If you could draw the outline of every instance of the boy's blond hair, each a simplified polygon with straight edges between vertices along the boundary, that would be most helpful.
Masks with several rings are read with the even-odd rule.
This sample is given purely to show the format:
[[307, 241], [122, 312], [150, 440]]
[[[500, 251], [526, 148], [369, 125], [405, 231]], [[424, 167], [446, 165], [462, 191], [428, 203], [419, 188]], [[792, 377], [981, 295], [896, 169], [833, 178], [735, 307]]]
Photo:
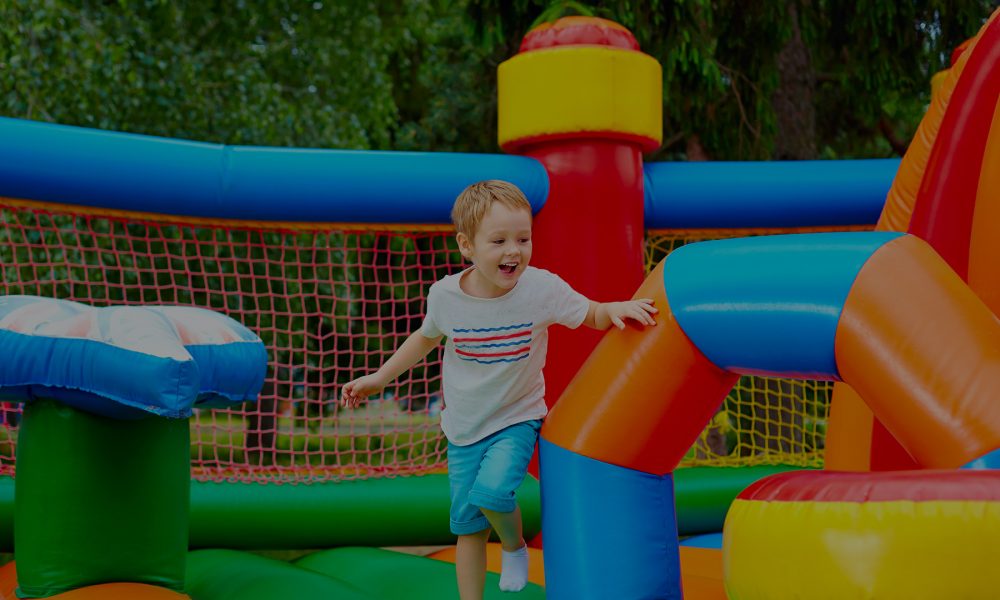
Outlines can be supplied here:
[[494, 202], [498, 202], [512, 209], [524, 209], [531, 213], [531, 206], [525, 196], [516, 185], [502, 180], [485, 180], [473, 184], [464, 189], [456, 199], [451, 214], [452, 220], [457, 232], [466, 235], [469, 239], [473, 239], [488, 209]]

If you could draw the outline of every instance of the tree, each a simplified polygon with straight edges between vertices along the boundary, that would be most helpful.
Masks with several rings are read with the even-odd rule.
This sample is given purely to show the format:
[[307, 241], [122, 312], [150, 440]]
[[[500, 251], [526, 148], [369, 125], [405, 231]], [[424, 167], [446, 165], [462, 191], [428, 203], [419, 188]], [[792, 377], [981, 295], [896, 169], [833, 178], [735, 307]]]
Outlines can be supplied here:
[[771, 3], [740, 0], [608, 0], [601, 2], [530, 0], [400, 0], [356, 2], [270, 0], [228, 3], [166, 2], [71, 3], [65, 0], [0, 0], [0, 115], [234, 144], [316, 147], [496, 152], [496, 67], [516, 52], [523, 35], [535, 24], [567, 14], [591, 14], [619, 21], [634, 32], [643, 49], [661, 61], [664, 69], [664, 146], [650, 159], [765, 159], [775, 157], [854, 157], [899, 155], [904, 149], [928, 100], [930, 75], [946, 66], [951, 50], [978, 29], [993, 8], [991, 0], [922, 0], [900, 3], [889, 0], [779, 0]]
[[238, 144], [359, 148], [386, 147], [397, 116], [392, 100], [392, 81], [386, 69], [393, 46], [381, 34], [381, 21], [372, 3], [266, 1], [262, 2], [177, 3], [165, 1], [102, 3], [79, 3], [56, 0], [2, 0], [0, 35], [0, 114], [107, 129]]
[[510, 36], [520, 38], [540, 15], [591, 14], [616, 20], [632, 29], [644, 51], [659, 59], [664, 69], [664, 145], [651, 159], [698, 158], [730, 159], [883, 157], [902, 154], [928, 102], [930, 75], [946, 66], [951, 49], [975, 33], [994, 8], [991, 0], [922, 0], [900, 3], [890, 0], [783, 0], [775, 2], [747, 2], [743, 0], [623, 0], [588, 3], [566, 2], [471, 0], [470, 12], [482, 51], [495, 60], [511, 53]]

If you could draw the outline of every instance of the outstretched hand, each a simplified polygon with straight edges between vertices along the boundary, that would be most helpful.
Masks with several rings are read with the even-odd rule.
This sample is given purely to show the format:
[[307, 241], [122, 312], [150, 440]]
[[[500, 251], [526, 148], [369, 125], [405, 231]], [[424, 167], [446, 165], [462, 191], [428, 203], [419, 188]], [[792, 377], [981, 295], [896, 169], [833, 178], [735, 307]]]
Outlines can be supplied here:
[[351, 381], [343, 386], [340, 403], [344, 408], [356, 408], [362, 400], [373, 394], [380, 393], [386, 384], [382, 379], [375, 374], [370, 374]]
[[655, 300], [646, 298], [619, 302], [606, 303], [606, 313], [611, 323], [620, 329], [625, 329], [625, 320], [632, 320], [643, 326], [648, 325], [656, 326], [656, 322], [652, 315], [658, 313], [658, 309], [653, 306]]

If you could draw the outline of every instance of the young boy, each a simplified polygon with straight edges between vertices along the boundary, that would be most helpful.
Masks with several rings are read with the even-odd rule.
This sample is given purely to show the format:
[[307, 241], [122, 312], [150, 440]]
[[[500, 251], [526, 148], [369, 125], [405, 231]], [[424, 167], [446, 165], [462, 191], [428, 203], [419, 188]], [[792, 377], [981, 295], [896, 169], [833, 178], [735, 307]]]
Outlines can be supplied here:
[[482, 599], [485, 580], [486, 545], [492, 526], [502, 542], [501, 591], [520, 591], [527, 583], [528, 558], [515, 491], [524, 479], [546, 409], [542, 371], [545, 362], [548, 326], [557, 323], [573, 329], [583, 324], [601, 331], [630, 319], [642, 325], [655, 325], [652, 300], [600, 303], [588, 300], [553, 273], [528, 266], [532, 251], [532, 215], [529, 203], [516, 185], [491, 179], [471, 185], [457, 197], [452, 213], [459, 250], [473, 265], [460, 273], [444, 277], [429, 288], [425, 321], [375, 373], [350, 381], [342, 390], [342, 405], [352, 408], [369, 395], [377, 393], [447, 338], [442, 367], [444, 407], [440, 424], [448, 440], [448, 466], [451, 491], [451, 531], [457, 535], [456, 569], [460, 596], [463, 600]]

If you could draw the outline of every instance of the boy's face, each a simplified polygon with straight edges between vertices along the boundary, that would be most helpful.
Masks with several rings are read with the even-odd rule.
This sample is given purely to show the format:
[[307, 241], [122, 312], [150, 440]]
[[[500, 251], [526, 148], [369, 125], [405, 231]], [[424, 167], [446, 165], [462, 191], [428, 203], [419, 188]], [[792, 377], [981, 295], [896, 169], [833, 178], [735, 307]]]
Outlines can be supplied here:
[[532, 250], [531, 232], [532, 216], [529, 210], [510, 208], [498, 202], [494, 202], [487, 211], [473, 239], [460, 232], [457, 237], [460, 250], [476, 267], [468, 277], [468, 289], [462, 284], [466, 292], [478, 297], [500, 297], [514, 287], [530, 261]]

